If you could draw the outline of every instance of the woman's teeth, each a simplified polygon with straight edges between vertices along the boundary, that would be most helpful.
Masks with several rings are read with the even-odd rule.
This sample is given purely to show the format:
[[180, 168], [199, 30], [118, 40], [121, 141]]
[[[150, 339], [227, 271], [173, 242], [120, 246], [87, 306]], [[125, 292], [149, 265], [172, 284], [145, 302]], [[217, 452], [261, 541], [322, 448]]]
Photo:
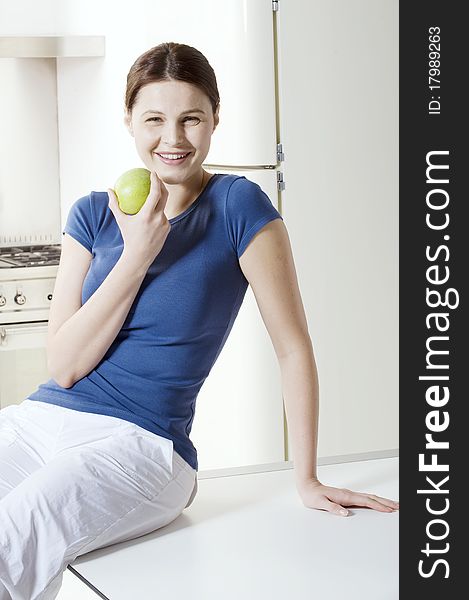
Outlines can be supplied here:
[[167, 154], [160, 154], [158, 155], [166, 159], [173, 160], [179, 159], [184, 157], [188, 155], [190, 153], [188, 153], [184, 154], [173, 155]]

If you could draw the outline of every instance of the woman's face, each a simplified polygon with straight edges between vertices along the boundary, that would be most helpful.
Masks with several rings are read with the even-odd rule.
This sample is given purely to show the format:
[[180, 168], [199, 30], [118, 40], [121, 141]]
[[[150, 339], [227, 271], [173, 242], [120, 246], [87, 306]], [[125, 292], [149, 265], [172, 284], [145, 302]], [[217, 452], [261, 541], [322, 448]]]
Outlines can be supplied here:
[[[141, 88], [130, 115], [126, 113], [125, 120], [130, 132], [134, 136], [137, 152], [148, 169], [156, 172], [165, 183], [176, 184], [187, 182], [192, 178], [196, 181], [200, 181], [201, 166], [207, 155], [210, 147], [211, 136], [218, 122], [218, 109], [214, 119], [210, 101], [207, 95], [197, 87], [182, 81], [163, 81], [148, 84]], [[188, 154], [183, 160], [163, 160], [160, 154]]]

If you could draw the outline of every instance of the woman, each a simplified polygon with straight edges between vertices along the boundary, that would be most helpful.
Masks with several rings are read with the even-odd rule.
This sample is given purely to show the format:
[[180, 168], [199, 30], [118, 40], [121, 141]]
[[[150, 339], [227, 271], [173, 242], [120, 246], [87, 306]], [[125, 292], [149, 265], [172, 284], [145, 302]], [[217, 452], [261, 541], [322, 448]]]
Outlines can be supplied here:
[[143, 535], [173, 521], [192, 500], [197, 490], [197, 454], [189, 438], [197, 394], [221, 350], [236, 317], [249, 282], [252, 287], [280, 364], [288, 424], [294, 449], [296, 485], [304, 506], [343, 515], [347, 506], [364, 506], [388, 513], [398, 508], [395, 501], [322, 485], [316, 474], [318, 380], [313, 352], [296, 277], [287, 231], [281, 217], [259, 186], [243, 177], [207, 173], [202, 167], [219, 120], [219, 99], [215, 75], [202, 53], [185, 44], [167, 43], [151, 49], [138, 58], [128, 73], [125, 103], [125, 122], [143, 162], [151, 172], [151, 187], [147, 200], [136, 216], [121, 213], [114, 192], [93, 192], [74, 203], [67, 220], [48, 327], [48, 365], [52, 378], [22, 403], [0, 411], [0, 598], [54, 598], [60, 588], [63, 571], [76, 557], [97, 548]]

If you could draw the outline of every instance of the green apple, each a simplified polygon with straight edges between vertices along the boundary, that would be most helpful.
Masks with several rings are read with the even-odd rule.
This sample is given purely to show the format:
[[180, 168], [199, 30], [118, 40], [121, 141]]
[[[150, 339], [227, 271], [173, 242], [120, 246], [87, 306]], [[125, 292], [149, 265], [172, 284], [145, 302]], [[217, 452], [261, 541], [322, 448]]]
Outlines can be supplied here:
[[124, 213], [131, 214], [136, 214], [141, 208], [149, 194], [150, 188], [150, 171], [144, 168], [134, 168], [123, 173], [116, 181], [114, 188], [118, 201], [119, 207]]

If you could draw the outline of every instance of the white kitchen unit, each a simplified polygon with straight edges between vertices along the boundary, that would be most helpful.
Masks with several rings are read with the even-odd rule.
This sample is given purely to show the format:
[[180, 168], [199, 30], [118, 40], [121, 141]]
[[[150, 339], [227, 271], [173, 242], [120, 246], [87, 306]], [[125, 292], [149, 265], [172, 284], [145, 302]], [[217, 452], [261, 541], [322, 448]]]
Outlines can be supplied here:
[[[398, 596], [398, 512], [382, 513], [368, 509], [352, 509], [349, 517], [340, 517], [305, 507], [296, 490], [290, 462], [279, 465], [260, 465], [261, 471], [234, 475], [228, 470], [199, 475], [199, 489], [193, 503], [172, 523], [146, 536], [94, 551], [77, 558], [70, 568], [100, 592], [98, 597], [116, 600], [161, 598], [201, 600], [258, 600], [266, 598], [273, 600], [322, 598], [356, 600], [396, 600]], [[398, 458], [389, 458], [318, 467], [318, 475], [324, 483], [371, 493], [398, 500]]]
[[15, 29], [15, 7], [0, 4], [0, 77], [4, 87], [10, 91], [0, 97], [0, 128], [2, 133], [0, 149], [0, 408], [20, 403], [42, 383], [49, 379], [46, 356], [47, 324], [60, 255], [61, 229], [57, 103], [57, 58], [96, 58], [104, 55], [105, 44], [103, 36], [74, 36], [40, 35], [41, 24], [38, 20], [35, 35], [27, 35], [27, 26]]

